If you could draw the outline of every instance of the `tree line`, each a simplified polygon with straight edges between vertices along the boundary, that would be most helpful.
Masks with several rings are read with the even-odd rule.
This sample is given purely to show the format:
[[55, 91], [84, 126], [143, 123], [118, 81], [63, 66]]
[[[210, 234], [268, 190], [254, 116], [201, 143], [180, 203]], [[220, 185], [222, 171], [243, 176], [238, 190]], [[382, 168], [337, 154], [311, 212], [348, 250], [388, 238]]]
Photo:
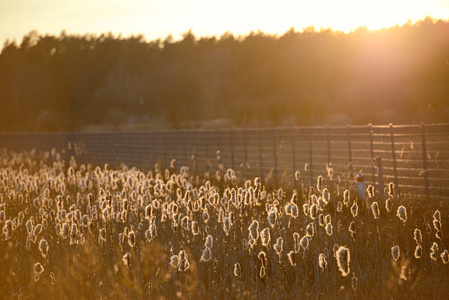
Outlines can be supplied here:
[[41, 35], [34, 30], [22, 38], [22, 42], [6, 41], [0, 55], [0, 131], [60, 131], [135, 128], [140, 129], [173, 128], [236, 127], [368, 124], [431, 122], [446, 122], [449, 118], [449, 21], [428, 19], [372, 32], [362, 27], [347, 34], [330, 30], [317, 31], [313, 27], [298, 31], [293, 28], [281, 35], [270, 35], [259, 31], [243, 36], [226, 33], [218, 37], [197, 37], [189, 30], [178, 41], [170, 37], [148, 41], [141, 35], [127, 37], [115, 36], [110, 33], [99, 35], [77, 35], [61, 32], [59, 36]]

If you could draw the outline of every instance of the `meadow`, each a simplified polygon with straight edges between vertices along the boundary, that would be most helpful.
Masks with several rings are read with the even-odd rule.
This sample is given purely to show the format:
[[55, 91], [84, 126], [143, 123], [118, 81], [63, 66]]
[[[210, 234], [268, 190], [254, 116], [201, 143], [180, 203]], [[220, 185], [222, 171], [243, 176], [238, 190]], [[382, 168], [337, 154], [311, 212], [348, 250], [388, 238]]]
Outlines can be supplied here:
[[194, 174], [192, 166], [177, 166], [175, 159], [164, 164], [157, 163], [147, 172], [124, 165], [115, 166], [78, 163], [74, 156], [67, 160], [56, 150], [40, 153], [33, 151], [14, 152], [3, 149], [0, 153], [0, 262], [0, 298], [11, 299], [322, 299], [441, 299], [449, 297], [449, 260], [447, 230], [449, 211], [446, 202], [410, 196], [396, 197], [394, 184], [390, 183], [383, 198], [368, 185], [365, 197], [358, 197], [356, 189], [344, 188], [327, 176], [318, 176], [313, 186], [301, 176], [305, 169], [296, 171], [295, 186], [265, 186], [260, 178], [245, 179], [236, 171], [217, 163], [214, 171]]

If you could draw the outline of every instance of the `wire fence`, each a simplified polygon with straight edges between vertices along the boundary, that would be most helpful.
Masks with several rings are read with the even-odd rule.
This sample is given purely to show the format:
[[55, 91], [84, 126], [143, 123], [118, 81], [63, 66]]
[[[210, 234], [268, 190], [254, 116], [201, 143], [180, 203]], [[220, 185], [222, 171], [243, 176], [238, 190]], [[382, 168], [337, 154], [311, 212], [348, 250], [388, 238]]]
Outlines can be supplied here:
[[74, 145], [81, 148], [82, 152], [77, 156], [77, 160], [86, 163], [118, 165], [123, 163], [130, 167], [136, 166], [143, 170], [151, 170], [156, 162], [167, 167], [172, 159], [176, 159], [177, 166], [187, 165], [195, 172], [214, 172], [231, 168], [244, 178], [260, 177], [265, 184], [286, 185], [296, 186], [299, 182], [295, 178], [295, 172], [299, 170], [302, 180], [309, 180], [311, 186], [316, 180], [316, 176], [321, 175], [327, 180], [337, 181], [342, 187], [353, 185], [356, 172], [362, 171], [366, 184], [373, 184], [377, 192], [382, 194], [386, 185], [391, 182], [395, 184], [397, 193], [442, 199], [449, 199], [449, 124], [391, 125], [387, 126], [332, 126], [247, 129], [142, 131], [102, 133], [0, 133], [0, 147], [18, 151], [35, 149], [39, 151], [47, 151], [53, 148], [63, 151], [67, 157], [75, 154]]

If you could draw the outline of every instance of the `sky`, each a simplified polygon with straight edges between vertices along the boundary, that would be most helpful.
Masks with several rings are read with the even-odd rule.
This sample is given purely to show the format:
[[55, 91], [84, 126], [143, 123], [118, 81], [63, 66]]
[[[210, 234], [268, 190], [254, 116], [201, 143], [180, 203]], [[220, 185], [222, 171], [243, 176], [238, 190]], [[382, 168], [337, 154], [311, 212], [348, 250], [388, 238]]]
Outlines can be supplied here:
[[204, 0], [73, 0], [0, 0], [0, 48], [7, 39], [20, 43], [24, 35], [35, 29], [42, 35], [48, 34], [59, 35], [63, 29], [69, 34], [101, 33], [110, 32], [124, 36], [143, 34], [147, 40], [163, 39], [170, 35], [178, 39], [190, 29], [196, 37], [209, 36], [220, 36], [228, 31], [236, 35], [245, 35], [251, 32], [260, 30], [267, 33], [281, 35], [294, 26], [297, 31], [312, 25], [317, 29], [326, 28], [348, 32], [364, 25], [373, 30], [405, 23], [409, 21], [415, 22], [428, 16], [439, 19], [449, 20], [449, 0], [299, 0], [295, 1], [287, 0], [228, 0], [224, 1]]

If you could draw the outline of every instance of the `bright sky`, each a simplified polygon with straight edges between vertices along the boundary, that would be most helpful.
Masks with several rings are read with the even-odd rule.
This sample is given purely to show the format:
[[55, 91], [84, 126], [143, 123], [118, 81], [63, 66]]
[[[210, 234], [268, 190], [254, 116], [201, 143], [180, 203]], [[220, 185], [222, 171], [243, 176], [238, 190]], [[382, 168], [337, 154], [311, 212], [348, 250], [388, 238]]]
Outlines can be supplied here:
[[260, 30], [264, 32], [282, 34], [292, 27], [299, 30], [311, 25], [318, 29], [330, 27], [347, 32], [360, 26], [366, 26], [371, 29], [377, 29], [405, 23], [409, 20], [413, 22], [429, 15], [435, 18], [449, 20], [449, 0], [285, 0], [228, 0], [224, 1], [204, 0], [56, 0], [0, 0], [0, 49], [6, 39], [21, 41], [23, 36], [32, 30], [36, 30], [41, 34], [59, 34], [63, 29], [69, 34], [75, 34], [112, 32], [117, 36], [120, 32], [124, 36], [143, 33], [148, 41], [166, 37], [171, 33], [176, 40], [184, 33], [191, 29], [196, 36], [219, 36], [228, 31], [236, 35], [247, 34], [252, 31]]

